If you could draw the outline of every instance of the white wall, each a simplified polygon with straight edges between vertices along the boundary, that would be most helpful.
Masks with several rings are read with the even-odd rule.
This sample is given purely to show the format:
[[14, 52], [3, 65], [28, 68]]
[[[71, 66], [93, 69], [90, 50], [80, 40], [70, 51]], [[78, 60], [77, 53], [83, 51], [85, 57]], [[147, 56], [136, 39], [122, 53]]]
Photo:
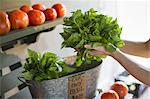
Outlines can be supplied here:
[[[150, 0], [118, 0], [117, 5], [117, 16], [119, 20], [120, 25], [123, 27], [123, 32], [121, 36], [122, 38], [126, 40], [137, 41], [148, 41], [146, 40], [150, 39]], [[148, 67], [150, 67], [150, 58], [148, 59], [138, 57], [130, 56], [128, 57], [140, 64], [142, 64]]]
[[150, 20], [149, 22], [150, 18], [150, 5], [149, 0], [129, 0], [131, 1], [127, 0], [118, 0], [117, 5], [118, 5], [117, 8], [117, 16], [119, 20], [120, 24], [123, 28], [123, 31], [122, 38], [127, 40], [136, 41], [145, 41], [150, 38]]

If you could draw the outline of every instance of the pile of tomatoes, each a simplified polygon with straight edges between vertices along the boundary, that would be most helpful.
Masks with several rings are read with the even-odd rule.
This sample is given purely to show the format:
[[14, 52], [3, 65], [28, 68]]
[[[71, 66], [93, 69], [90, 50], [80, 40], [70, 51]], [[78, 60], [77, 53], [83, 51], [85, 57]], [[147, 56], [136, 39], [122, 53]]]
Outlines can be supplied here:
[[0, 12], [0, 36], [3, 35], [7, 34], [12, 28], [14, 30], [19, 29], [23, 29], [29, 26], [29, 25], [31, 26], [35, 26], [43, 24], [46, 20], [49, 21], [55, 20], [55, 19], [59, 17], [63, 17], [65, 15], [66, 11], [66, 9], [64, 5], [60, 3], [55, 4], [50, 8], [46, 8], [43, 4], [37, 3], [39, 4], [34, 4], [32, 7], [28, 5], [24, 5], [18, 10], [14, 10], [10, 12], [6, 13], [7, 12]]
[[101, 96], [101, 99], [125, 99], [123, 98], [127, 95], [128, 91], [128, 88], [126, 84], [122, 82], [116, 82], [111, 86], [110, 90], [103, 92]]

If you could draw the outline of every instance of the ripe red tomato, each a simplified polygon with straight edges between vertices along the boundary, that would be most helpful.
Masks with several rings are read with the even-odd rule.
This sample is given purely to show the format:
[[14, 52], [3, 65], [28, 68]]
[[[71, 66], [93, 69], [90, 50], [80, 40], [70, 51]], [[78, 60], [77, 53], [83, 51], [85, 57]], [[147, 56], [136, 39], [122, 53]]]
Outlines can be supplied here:
[[32, 10], [28, 12], [29, 22], [29, 24], [34, 26], [42, 24], [45, 22], [45, 17], [44, 13], [38, 10]]
[[30, 6], [28, 5], [25, 5], [21, 6], [20, 10], [21, 10], [27, 13], [31, 10], [32, 10], [34, 9]]
[[55, 9], [57, 13], [57, 17], [63, 17], [65, 15], [66, 11], [66, 9], [64, 5], [60, 3], [56, 3], [58, 4], [55, 4], [51, 7]]
[[51, 8], [47, 8], [47, 9], [43, 11], [45, 15], [47, 21], [48, 19], [48, 21], [55, 20], [57, 17], [57, 13], [55, 9]]
[[42, 4], [38, 3], [39, 4], [34, 4], [32, 7], [33, 9], [43, 11], [47, 8]]
[[26, 28], [29, 24], [29, 22], [28, 15], [24, 12], [20, 10], [13, 10], [13, 11], [9, 13], [9, 18], [11, 25], [12, 29], [21, 29]]
[[110, 91], [104, 92], [102, 93], [101, 98], [102, 99], [119, 99], [119, 97], [117, 93], [113, 90], [108, 90]]
[[4, 12], [0, 12], [0, 36], [6, 34], [10, 31], [10, 22], [8, 18], [8, 15]]
[[115, 82], [111, 87], [111, 89], [117, 92], [120, 98], [121, 97], [125, 97], [123, 96], [127, 95], [128, 91], [128, 88], [126, 84], [122, 82]]

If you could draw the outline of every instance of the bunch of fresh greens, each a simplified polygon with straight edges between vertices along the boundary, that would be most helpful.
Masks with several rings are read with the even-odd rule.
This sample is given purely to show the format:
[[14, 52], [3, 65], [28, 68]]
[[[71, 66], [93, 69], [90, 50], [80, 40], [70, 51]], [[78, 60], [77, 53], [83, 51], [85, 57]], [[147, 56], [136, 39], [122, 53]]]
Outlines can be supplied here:
[[38, 81], [49, 80], [57, 78], [59, 78], [73, 72], [74, 70], [74, 69], [70, 67], [61, 59], [57, 56], [56, 55], [56, 54], [48, 52], [46, 52], [42, 55], [41, 53], [33, 51], [33, 50], [28, 49], [28, 56], [29, 56], [25, 63], [24, 67], [24, 71], [22, 73], [22, 77], [23, 75], [24, 79], [29, 80], [34, 80]]
[[118, 48], [122, 47], [124, 44], [122, 40], [121, 41], [120, 36], [122, 29], [118, 24], [117, 19], [113, 20], [113, 18], [106, 15], [101, 14], [97, 13], [98, 12], [93, 9], [91, 9], [83, 14], [81, 10], [74, 11], [71, 17], [68, 17], [64, 18], [64, 31], [61, 33], [60, 33], [64, 40], [62, 44], [62, 48], [65, 47], [70, 47], [76, 49], [78, 49], [77, 54], [77, 56], [76, 65], [79, 66], [81, 65], [83, 61], [89, 63], [93, 60], [101, 60], [102, 57], [101, 56], [97, 57], [96, 56], [92, 56], [88, 54], [89, 50], [85, 48], [84, 47], [85, 44], [90, 44], [94, 47], [100, 46], [104, 46], [108, 52], [113, 52]]

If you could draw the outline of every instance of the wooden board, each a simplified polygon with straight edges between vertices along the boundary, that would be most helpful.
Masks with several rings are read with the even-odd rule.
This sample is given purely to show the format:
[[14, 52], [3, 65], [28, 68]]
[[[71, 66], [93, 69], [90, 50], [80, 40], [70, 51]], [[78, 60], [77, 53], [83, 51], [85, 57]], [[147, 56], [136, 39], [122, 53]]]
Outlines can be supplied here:
[[[2, 77], [0, 75], [0, 89], [2, 89], [2, 85], [1, 83], [2, 79], [1, 81]], [[2, 96], [2, 90], [0, 90], [0, 96]], [[0, 99], [1, 99], [1, 98], [0, 97]]]
[[25, 88], [21, 90], [20, 91], [20, 92], [9, 98], [7, 99], [32, 99], [32, 97], [28, 88], [27, 86], [26, 88]]
[[9, 74], [6, 75], [2, 77], [2, 82], [1, 80], [2, 84], [2, 87], [3, 91], [2, 89], [2, 94], [3, 94], [8, 91], [14, 88], [15, 87], [19, 86], [19, 85], [23, 82], [19, 81], [17, 77], [21, 76], [21, 72], [23, 71], [23, 68], [18, 68], [20, 69], [17, 69], [13, 71]]
[[0, 53], [0, 70], [1, 70], [6, 67], [10, 66], [20, 61], [19, 57], [14, 55], [7, 54], [3, 53]]

